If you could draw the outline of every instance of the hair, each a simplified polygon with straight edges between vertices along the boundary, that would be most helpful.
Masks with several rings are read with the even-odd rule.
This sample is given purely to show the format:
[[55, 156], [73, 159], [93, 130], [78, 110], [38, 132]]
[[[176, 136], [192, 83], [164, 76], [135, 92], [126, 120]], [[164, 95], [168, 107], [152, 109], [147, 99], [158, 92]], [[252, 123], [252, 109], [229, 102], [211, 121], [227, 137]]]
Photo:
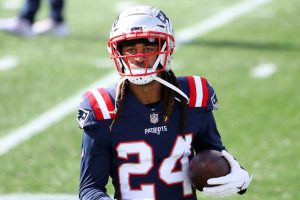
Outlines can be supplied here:
[[[180, 134], [184, 135], [187, 124], [187, 101], [184, 97], [180, 95], [176, 96], [176, 92], [173, 90], [163, 85], [162, 94], [163, 106], [163, 110], [162, 119], [164, 124], [168, 123], [176, 100], [175, 97], [176, 97], [180, 100], [182, 111], [181, 112]], [[114, 124], [119, 118], [124, 106], [125, 98], [125, 94], [128, 89], [128, 80], [123, 80], [117, 88], [116, 94], [116, 100], [115, 98], [117, 109], [116, 116], [113, 120], [110, 126], [110, 130]], [[169, 72], [163, 71], [161, 73], [161, 78], [179, 88], [179, 84], [177, 79], [175, 75], [172, 70], [167, 71]]]

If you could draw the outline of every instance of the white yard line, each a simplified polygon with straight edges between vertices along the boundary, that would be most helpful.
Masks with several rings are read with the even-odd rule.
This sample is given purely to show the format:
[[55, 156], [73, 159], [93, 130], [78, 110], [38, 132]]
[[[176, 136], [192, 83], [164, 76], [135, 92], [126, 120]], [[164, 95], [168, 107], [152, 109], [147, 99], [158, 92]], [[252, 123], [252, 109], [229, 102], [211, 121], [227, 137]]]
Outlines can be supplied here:
[[5, 71], [10, 70], [16, 67], [19, 63], [19, 59], [15, 56], [10, 55], [8, 56], [0, 57], [0, 71]]
[[277, 66], [273, 63], [262, 63], [250, 70], [250, 76], [254, 78], [260, 78], [262, 79], [267, 78], [273, 75], [277, 70]]
[[[51, 126], [70, 114], [73, 113], [77, 106], [78, 106], [79, 100], [84, 90], [83, 90], [61, 103], [52, 108], [26, 124], [0, 138], [0, 156], [3, 155], [21, 143], [27, 140]], [[176, 38], [178, 46], [183, 43], [190, 42], [196, 38], [200, 36], [224, 25], [232, 21], [236, 18], [240, 17], [257, 8], [263, 5], [272, 1], [273, 0], [247, 0], [232, 6], [206, 20], [200, 22], [194, 26], [190, 27], [178, 32], [175, 38]], [[93, 88], [99, 86], [105, 87], [111, 84], [118, 79], [118, 75], [116, 73], [112, 73], [98, 81], [88, 88]]]
[[176, 36], [175, 38], [177, 42], [182, 43], [187, 43], [195, 39], [201, 35], [203, 35], [215, 29], [225, 25], [231, 22], [237, 18], [247, 14], [248, 13], [256, 9], [261, 6], [266, 4], [272, 1], [273, 0], [248, 0], [241, 2], [230, 7], [205, 20], [200, 22], [193, 26], [179, 32]]
[[29, 139], [35, 135], [41, 132], [59, 121], [71, 113], [76, 109], [79, 103], [82, 93], [90, 88], [94, 88], [100, 86], [106, 87], [113, 83], [114, 80], [118, 80], [119, 76], [116, 72], [109, 74], [105, 77], [97, 81], [87, 88], [74, 95], [63, 102], [57, 105], [39, 116], [23, 126], [17, 129], [12, 131], [4, 136], [5, 137], [0, 138], [0, 156], [6, 153], [21, 143]]

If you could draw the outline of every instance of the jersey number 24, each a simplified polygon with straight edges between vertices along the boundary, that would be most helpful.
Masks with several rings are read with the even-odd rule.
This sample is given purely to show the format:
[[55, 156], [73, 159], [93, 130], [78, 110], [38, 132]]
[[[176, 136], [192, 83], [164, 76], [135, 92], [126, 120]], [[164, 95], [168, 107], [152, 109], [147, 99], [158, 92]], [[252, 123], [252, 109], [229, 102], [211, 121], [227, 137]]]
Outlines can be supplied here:
[[[138, 159], [138, 162], [132, 163], [126, 163], [121, 165], [118, 170], [119, 175], [120, 187], [122, 198], [127, 199], [155, 199], [155, 183], [141, 184], [139, 189], [132, 189], [130, 182], [130, 177], [135, 175], [140, 176], [144, 176], [148, 174], [154, 165], [154, 157], [153, 150], [152, 146], [145, 142], [144, 140], [131, 142], [121, 143], [117, 146], [118, 157], [124, 159], [128, 159], [128, 155], [137, 155]], [[190, 182], [188, 178], [188, 169], [189, 161], [188, 157], [191, 153], [191, 148], [192, 134], [187, 134], [184, 141], [183, 136], [178, 136], [175, 142], [171, 152], [169, 156], [162, 161], [158, 169], [158, 173], [159, 179], [167, 185], [182, 184], [183, 196], [188, 196], [192, 194], [192, 188]], [[173, 171], [178, 163], [181, 165], [180, 171]]]

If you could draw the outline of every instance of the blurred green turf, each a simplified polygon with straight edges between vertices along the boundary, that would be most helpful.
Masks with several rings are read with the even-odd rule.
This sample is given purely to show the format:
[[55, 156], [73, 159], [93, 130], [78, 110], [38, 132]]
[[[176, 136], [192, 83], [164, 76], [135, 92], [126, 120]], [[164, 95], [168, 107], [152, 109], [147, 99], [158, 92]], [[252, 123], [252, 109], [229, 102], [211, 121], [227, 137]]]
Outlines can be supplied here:
[[[246, 195], [233, 197], [226, 199], [247, 199], [252, 200], [271, 199], [286, 199], [293, 200], [300, 199], [299, 187], [300, 183], [300, 165], [298, 153], [300, 146], [298, 133], [300, 117], [299, 107], [300, 97], [299, 91], [300, 63], [300, 26], [299, 19], [300, 2], [296, 0], [285, 1], [275, 0], [273, 2], [249, 14], [190, 43], [180, 47], [175, 53], [174, 70], [177, 75], [193, 74], [206, 76], [217, 92], [220, 108], [215, 114], [219, 129], [222, 135], [223, 141], [229, 150], [254, 176], [253, 181]], [[99, 58], [107, 58], [106, 42], [111, 25], [116, 15], [113, 7], [122, 1], [100, 1], [92, 0], [88, 3], [75, 0], [68, 2], [67, 16], [71, 29], [70, 37], [63, 39], [48, 36], [29, 39], [24, 39], [0, 33], [0, 56], [12, 55], [19, 56], [21, 64], [11, 71], [0, 71], [0, 136], [24, 124], [53, 106], [94, 82], [111, 70], [106, 68], [102, 69], [96, 68], [95, 63]], [[17, 192], [44, 192], [57, 193], [61, 192], [76, 193], [78, 186], [79, 164], [81, 132], [78, 128], [75, 120], [76, 110], [74, 113], [37, 136], [19, 146], [0, 158], [0, 193]], [[212, 15], [225, 7], [239, 1], [204, 1], [194, 0], [189, 3], [182, 1], [156, 1], [150, 3], [166, 11], [171, 18], [176, 32]], [[251, 69], [261, 63], [273, 63], [279, 68], [274, 75], [266, 79], [253, 79], [249, 74]], [[0, 11], [0, 17], [12, 16], [14, 12]], [[41, 15], [45, 16], [48, 10], [44, 8]], [[200, 194], [200, 199], [209, 199]], [[109, 186], [109, 193], [114, 190]]]

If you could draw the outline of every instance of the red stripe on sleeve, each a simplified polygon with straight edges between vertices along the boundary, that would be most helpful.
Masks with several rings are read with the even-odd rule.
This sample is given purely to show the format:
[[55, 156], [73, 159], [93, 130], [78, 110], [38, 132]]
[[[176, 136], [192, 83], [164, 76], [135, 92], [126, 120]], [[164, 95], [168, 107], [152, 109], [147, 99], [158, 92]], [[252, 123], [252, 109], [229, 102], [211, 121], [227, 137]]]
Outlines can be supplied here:
[[102, 112], [96, 100], [96, 99], [93, 94], [89, 91], [84, 95], [86, 95], [94, 112], [95, 114], [95, 116], [97, 120], [101, 120], [104, 119]]
[[108, 110], [110, 113], [109, 113], [111, 118], [114, 118], [115, 116], [116, 115], [110, 112], [113, 112], [114, 110], [114, 105], [111, 99], [109, 94], [105, 89], [101, 88], [99, 89], [98, 89], [104, 100]]
[[205, 78], [201, 77], [202, 89], [203, 93], [203, 97], [201, 105], [201, 107], [206, 107], [208, 102], [208, 94], [209, 96], [208, 91], [207, 80]]
[[196, 101], [196, 89], [194, 77], [190, 76], [187, 76], [187, 77], [189, 88], [190, 98], [189, 96], [190, 100], [189, 105], [191, 107], [195, 107]]

